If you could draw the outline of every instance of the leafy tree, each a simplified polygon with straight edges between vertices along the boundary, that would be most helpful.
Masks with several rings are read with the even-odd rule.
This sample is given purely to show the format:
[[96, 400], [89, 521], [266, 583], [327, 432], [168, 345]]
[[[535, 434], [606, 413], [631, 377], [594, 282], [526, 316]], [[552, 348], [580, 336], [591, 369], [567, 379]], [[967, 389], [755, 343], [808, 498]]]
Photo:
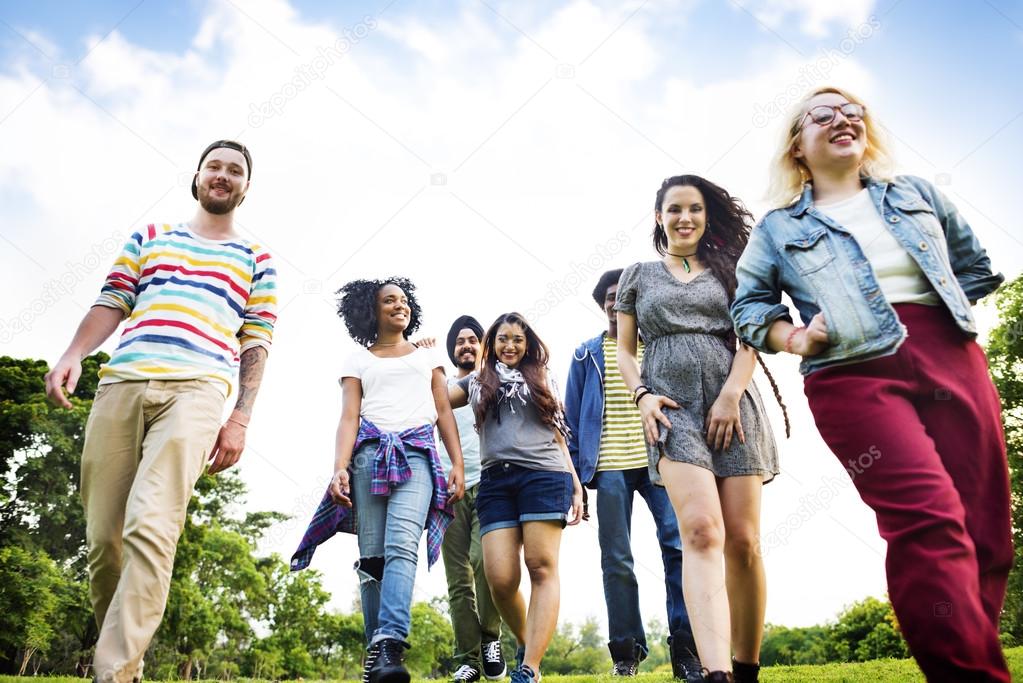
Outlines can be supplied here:
[[411, 612], [411, 626], [409, 640], [411, 647], [406, 654], [406, 662], [409, 669], [416, 675], [431, 677], [443, 676], [447, 671], [451, 663], [454, 641], [453, 629], [447, 616], [436, 603], [445, 601], [435, 599], [435, 603], [420, 602], [413, 604]]
[[1023, 644], [1023, 276], [1002, 286], [995, 297], [1000, 322], [991, 332], [987, 352], [990, 369], [1001, 398], [1011, 484], [1011, 506], [1012, 531], [1015, 548], [1015, 560], [1009, 578], [1007, 594], [1002, 616], [1002, 632], [1010, 644]]
[[848, 607], [839, 617], [837, 623], [831, 627], [828, 639], [836, 661], [863, 661], [880, 657], [908, 657], [908, 652], [897, 626], [891, 604], [873, 597], [868, 597]]
[[31, 552], [15, 547], [0, 548], [0, 645], [5, 659], [13, 665], [17, 657], [18, 675], [23, 675], [31, 659], [37, 652], [44, 653], [48, 650], [56, 635], [54, 625], [61, 610], [63, 578], [58, 567], [46, 554], [40, 551]]
[[782, 665], [823, 664], [829, 661], [829, 653], [834, 649], [830, 647], [829, 628], [822, 626], [799, 627], [793, 628], [767, 624], [761, 650], [760, 663], [765, 666]]

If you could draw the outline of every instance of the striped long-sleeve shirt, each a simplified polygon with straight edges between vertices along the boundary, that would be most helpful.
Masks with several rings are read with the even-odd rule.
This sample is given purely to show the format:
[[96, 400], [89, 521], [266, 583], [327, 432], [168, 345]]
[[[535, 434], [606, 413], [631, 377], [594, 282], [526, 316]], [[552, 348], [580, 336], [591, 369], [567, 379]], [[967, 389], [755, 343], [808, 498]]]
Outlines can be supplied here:
[[100, 383], [156, 379], [206, 379], [222, 385], [226, 395], [232, 391], [241, 353], [257, 345], [269, 349], [276, 316], [276, 273], [270, 253], [262, 246], [244, 239], [210, 240], [197, 235], [185, 225], [151, 225], [131, 236], [109, 273], [95, 304], [120, 309], [127, 318], [118, 346], [100, 372]]

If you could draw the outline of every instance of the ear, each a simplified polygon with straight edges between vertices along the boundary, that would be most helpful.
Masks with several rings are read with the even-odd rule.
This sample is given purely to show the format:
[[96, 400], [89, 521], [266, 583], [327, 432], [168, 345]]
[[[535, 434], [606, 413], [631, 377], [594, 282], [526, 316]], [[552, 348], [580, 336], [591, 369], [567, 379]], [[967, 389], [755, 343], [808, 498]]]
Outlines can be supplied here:
[[658, 226], [662, 228], [663, 228], [662, 212], [659, 210], [655, 210], [655, 220]]
[[799, 145], [795, 143], [791, 150], [791, 154], [793, 158], [800, 159], [804, 157], [804, 155]]
[[239, 200], [238, 207], [243, 203], [245, 199], [251, 183], [251, 181], [246, 181], [242, 194], [242, 198]]

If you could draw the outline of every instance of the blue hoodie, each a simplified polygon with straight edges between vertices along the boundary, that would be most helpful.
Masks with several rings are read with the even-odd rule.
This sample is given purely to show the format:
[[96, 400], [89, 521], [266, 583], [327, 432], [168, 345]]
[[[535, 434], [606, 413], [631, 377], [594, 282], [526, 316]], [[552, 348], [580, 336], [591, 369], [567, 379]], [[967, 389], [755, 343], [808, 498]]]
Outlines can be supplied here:
[[596, 471], [602, 432], [604, 405], [604, 378], [605, 366], [603, 348], [605, 332], [585, 342], [576, 349], [570, 368], [565, 393], [565, 413], [570, 432], [568, 443], [569, 453], [582, 484], [590, 486]]

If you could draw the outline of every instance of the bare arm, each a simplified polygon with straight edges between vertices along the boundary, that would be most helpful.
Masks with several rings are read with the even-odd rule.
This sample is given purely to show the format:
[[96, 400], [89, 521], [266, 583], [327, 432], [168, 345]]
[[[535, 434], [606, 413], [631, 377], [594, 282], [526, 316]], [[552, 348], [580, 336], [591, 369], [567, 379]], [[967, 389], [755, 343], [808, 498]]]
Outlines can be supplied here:
[[741, 343], [734, 357], [729, 374], [718, 396], [708, 411], [705, 422], [707, 444], [714, 448], [719, 449], [728, 448], [734, 433], [741, 443], [746, 443], [740, 417], [740, 401], [752, 378], [756, 363], [755, 350]]
[[[635, 316], [618, 311], [617, 316], [618, 340], [617, 358], [620, 372], [629, 391], [635, 392], [642, 382], [638, 357], [638, 329]], [[644, 430], [648, 443], [653, 444], [658, 441], [658, 423], [670, 430], [671, 423], [662, 411], [662, 407], [678, 408], [679, 406], [672, 398], [651, 393], [645, 393], [638, 403], [644, 426]]]
[[207, 471], [211, 475], [236, 465], [244, 449], [247, 429], [251, 415], [253, 404], [261, 382], [268, 353], [265, 348], [257, 346], [248, 349], [242, 353], [240, 360], [238, 397], [233, 411], [221, 429], [210, 455], [210, 464]]
[[452, 465], [448, 481], [449, 503], [455, 503], [464, 496], [464, 464], [459, 435], [450, 403], [446, 379], [443, 371], [439, 368], [433, 368], [432, 390], [438, 415], [437, 427]]
[[71, 404], [64, 392], [65, 385], [69, 395], [74, 392], [81, 373], [81, 361], [112, 335], [124, 317], [124, 312], [120, 309], [99, 305], [90, 308], [78, 327], [70, 345], [59, 360], [45, 376], [46, 395], [57, 405], [66, 408], [71, 408]]
[[451, 408], [460, 408], [468, 405], [468, 393], [456, 384], [452, 384], [447, 387], [447, 392], [449, 403]]
[[573, 483], [573, 490], [571, 506], [569, 517], [567, 521], [567, 525], [575, 525], [582, 521], [584, 508], [583, 497], [583, 491], [581, 483], [569, 454], [568, 447], [563, 435], [559, 430], [555, 429], [554, 434], [555, 440], [562, 452], [569, 472], [571, 475]]
[[797, 355], [805, 357], [817, 355], [830, 345], [826, 321], [822, 313], [817, 313], [806, 328], [798, 328], [789, 321], [780, 319], [773, 322], [768, 330], [766, 341], [769, 348], [774, 351], [784, 351], [790, 335], [796, 330], [791, 342], [791, 352]]
[[361, 409], [362, 391], [361, 380], [353, 377], [345, 377], [342, 381], [342, 412], [336, 433], [334, 473], [330, 486], [330, 492], [336, 502], [351, 508], [349, 475], [347, 471], [352, 459], [355, 442], [358, 434]]

